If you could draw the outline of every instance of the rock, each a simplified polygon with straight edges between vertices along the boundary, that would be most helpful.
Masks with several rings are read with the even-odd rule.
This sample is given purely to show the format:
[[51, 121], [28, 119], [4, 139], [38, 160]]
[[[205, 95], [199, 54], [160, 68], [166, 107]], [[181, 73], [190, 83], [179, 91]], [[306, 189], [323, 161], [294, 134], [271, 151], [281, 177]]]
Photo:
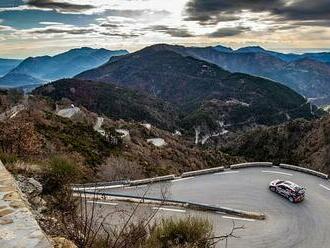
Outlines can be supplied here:
[[6, 209], [0, 210], [0, 217], [3, 217], [16, 211], [12, 210], [14, 209], [7, 208]]
[[164, 139], [160, 138], [152, 138], [154, 139], [149, 139], [148, 138], [147, 143], [151, 143], [155, 146], [158, 147], [162, 147], [167, 145], [167, 144]]
[[21, 199], [21, 198], [18, 192], [11, 192], [9, 193], [8, 193], [3, 196], [3, 200], [8, 201], [20, 201]]
[[54, 239], [53, 237], [54, 244], [54, 248], [77, 248], [77, 247], [73, 242], [66, 239], [62, 237], [55, 237]]
[[13, 219], [8, 217], [4, 218], [1, 218], [0, 221], [0, 225], [5, 225], [12, 224], [13, 223]]
[[12, 201], [9, 205], [10, 207], [15, 208], [24, 208], [25, 206], [24, 202], [22, 201]]
[[29, 201], [32, 205], [39, 206], [40, 209], [40, 207], [42, 208], [46, 206], [46, 201], [40, 197], [38, 196], [35, 197], [30, 199], [29, 200]]
[[20, 188], [23, 193], [29, 195], [27, 196], [32, 197], [39, 196], [42, 192], [43, 188], [40, 182], [39, 182], [33, 178], [28, 178], [24, 176], [20, 175], [17, 177], [18, 184]]
[[4, 229], [2, 229], [0, 233], [0, 240], [11, 240], [15, 238], [16, 236], [14, 232], [10, 230]]

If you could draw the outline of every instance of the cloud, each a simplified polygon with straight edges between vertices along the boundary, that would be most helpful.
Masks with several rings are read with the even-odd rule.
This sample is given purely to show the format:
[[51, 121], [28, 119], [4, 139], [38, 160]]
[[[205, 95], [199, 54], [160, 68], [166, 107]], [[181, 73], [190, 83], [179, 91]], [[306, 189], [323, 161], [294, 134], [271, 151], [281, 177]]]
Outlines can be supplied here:
[[148, 30], [153, 31], [160, 32], [168, 34], [173, 37], [184, 38], [189, 37], [193, 37], [194, 35], [189, 32], [187, 28], [177, 28], [169, 27], [165, 25], [154, 25], [147, 28], [145, 29]]
[[28, 0], [27, 3], [27, 5], [32, 7], [49, 9], [65, 11], [72, 12], [77, 12], [85, 10], [87, 10], [95, 8], [95, 6], [86, 4], [74, 4], [66, 2], [61, 1], [47, 0]]
[[114, 37], [129, 38], [139, 37], [142, 34], [133, 33], [129, 33], [113, 32], [100, 32], [99, 34], [106, 36]]
[[292, 1], [284, 0], [229, 0], [190, 0], [186, 6], [186, 11], [188, 15], [187, 20], [197, 21], [201, 24], [206, 25], [204, 24], [216, 23], [227, 20], [222, 19], [225, 17], [229, 19], [234, 18], [245, 12], [260, 13], [267, 13], [275, 20], [284, 22], [285, 21], [325, 21], [330, 19], [330, 7], [329, 0], [290, 0]]
[[209, 37], [214, 38], [218, 38], [234, 36], [238, 35], [245, 32], [250, 31], [250, 28], [244, 27], [233, 27], [231, 28], [221, 28], [214, 32], [207, 35]]
[[84, 28], [66, 27], [46, 27], [48, 28], [43, 28], [32, 30], [31, 29], [30, 33], [37, 34], [67, 34], [76, 35], [89, 34], [94, 32], [94, 29], [90, 28]]

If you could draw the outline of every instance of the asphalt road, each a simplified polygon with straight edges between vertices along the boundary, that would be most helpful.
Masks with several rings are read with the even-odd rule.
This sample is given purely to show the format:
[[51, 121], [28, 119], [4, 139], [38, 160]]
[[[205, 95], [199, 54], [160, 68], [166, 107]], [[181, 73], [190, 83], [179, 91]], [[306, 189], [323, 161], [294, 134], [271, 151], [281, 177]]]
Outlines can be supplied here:
[[[249, 211], [256, 211], [266, 213], [266, 221], [252, 221], [235, 219], [236, 225], [245, 225], [245, 230], [239, 231], [240, 239], [230, 239], [228, 247], [233, 248], [239, 247], [264, 248], [330, 248], [330, 182], [313, 176], [298, 172], [276, 168], [250, 168], [234, 171], [230, 171], [189, 178], [175, 180], [171, 182], [155, 184], [151, 186], [130, 187], [118, 189], [110, 189], [111, 193], [141, 196], [145, 194], [152, 197], [159, 197], [165, 192], [167, 199], [195, 202], [204, 204], [224, 206]], [[268, 184], [275, 179], [289, 180], [306, 187], [306, 199], [301, 203], [293, 204], [283, 197], [269, 191]], [[224, 233], [231, 229], [232, 221], [231, 216], [200, 213], [201, 215], [211, 219], [217, 232]], [[184, 211], [166, 208], [158, 212], [166, 216], [184, 216], [197, 214], [188, 210]]]

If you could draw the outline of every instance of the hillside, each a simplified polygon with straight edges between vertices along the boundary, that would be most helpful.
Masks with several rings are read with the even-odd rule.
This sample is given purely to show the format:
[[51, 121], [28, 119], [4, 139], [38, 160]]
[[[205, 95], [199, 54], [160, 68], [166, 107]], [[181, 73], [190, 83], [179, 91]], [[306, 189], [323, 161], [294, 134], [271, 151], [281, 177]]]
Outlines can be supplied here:
[[[43, 177], [43, 166], [46, 166], [48, 161], [55, 156], [63, 156], [75, 161], [77, 166], [76, 170], [83, 174], [82, 181], [113, 180], [114, 174], [108, 171], [115, 171], [121, 178], [139, 178], [174, 173], [223, 165], [229, 165], [243, 160], [237, 157], [233, 157], [212, 149], [202, 149], [193, 146], [191, 142], [185, 138], [157, 128], [153, 126], [147, 127], [137, 122], [130, 122], [105, 118], [101, 125], [104, 135], [95, 129], [98, 115], [83, 108], [76, 114], [70, 118], [64, 118], [57, 115], [54, 102], [38, 97], [30, 96], [26, 108], [18, 113], [13, 117], [0, 122], [0, 155], [4, 162], [22, 160], [23, 164], [12, 164], [15, 173], [33, 173], [35, 177]], [[154, 138], [163, 139], [167, 143], [160, 148], [147, 141]], [[122, 138], [119, 130], [127, 130], [130, 139]], [[33, 166], [25, 171], [24, 162], [31, 163], [33, 160]], [[57, 106], [61, 109], [70, 106], [70, 101]], [[130, 165], [130, 169], [125, 167]]]
[[260, 128], [246, 133], [238, 137], [228, 144], [224, 145], [224, 151], [233, 155], [242, 156], [250, 160], [257, 161], [265, 160], [286, 163], [290, 163], [307, 167], [322, 171], [326, 173], [330, 173], [330, 161], [329, 157], [330, 151], [330, 117], [326, 116], [318, 120], [311, 121], [301, 120], [297, 120], [283, 125], [265, 128]]
[[48, 84], [33, 91], [33, 94], [46, 96], [56, 101], [59, 101], [64, 98], [68, 99], [78, 106], [83, 106], [93, 112], [105, 115], [115, 120], [122, 119], [129, 121], [132, 120], [150, 123], [161, 128], [173, 130], [178, 120], [178, 113], [173, 106], [154, 97], [132, 90], [127, 89], [110, 84], [98, 83], [100, 82], [87, 81], [76, 79], [64, 79]]
[[313, 118], [310, 106], [303, 97], [281, 84], [265, 79], [239, 73], [231, 73], [213, 64], [180, 54], [175, 46], [161, 45], [155, 45], [131, 54], [115, 58], [98, 68], [79, 74], [77, 78], [111, 83], [135, 89], [155, 96], [176, 105], [184, 114], [182, 125], [188, 130], [203, 129], [208, 134], [215, 132], [222, 132], [224, 125], [231, 131], [257, 125], [270, 125], [280, 123], [292, 118]]
[[58, 79], [72, 77], [77, 74], [86, 70], [97, 67], [105, 63], [113, 56], [127, 54], [128, 52], [124, 50], [112, 51], [104, 49], [95, 49], [84, 47], [85, 48], [73, 49], [64, 53], [53, 56], [30, 57], [21, 62], [20, 64], [0, 79], [0, 86], [2, 85], [6, 87], [15, 86], [35, 85]]

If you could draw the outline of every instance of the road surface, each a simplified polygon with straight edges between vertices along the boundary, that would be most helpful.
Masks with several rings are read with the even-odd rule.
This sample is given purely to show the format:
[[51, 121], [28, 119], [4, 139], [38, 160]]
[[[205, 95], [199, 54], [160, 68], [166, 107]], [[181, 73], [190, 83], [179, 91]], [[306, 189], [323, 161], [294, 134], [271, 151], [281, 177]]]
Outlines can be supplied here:
[[[241, 239], [230, 239], [228, 247], [233, 248], [239, 247], [268, 248], [330, 248], [330, 181], [313, 176], [298, 172], [273, 167], [271, 168], [253, 168], [222, 172], [208, 175], [174, 180], [170, 182], [155, 184], [151, 186], [145, 185], [141, 186], [107, 190], [105, 192], [128, 195], [143, 195], [147, 190], [147, 196], [160, 197], [162, 191], [167, 193], [165, 198], [169, 199], [236, 208], [241, 210], [262, 212], [266, 214], [266, 221], [253, 221], [234, 219], [238, 225], [244, 224], [246, 229], [239, 232]], [[269, 191], [268, 184], [275, 179], [289, 180], [306, 187], [306, 198], [302, 203], [293, 204], [283, 197]], [[225, 232], [230, 229], [232, 222], [231, 216], [201, 213], [212, 220], [215, 225], [215, 229], [220, 232]], [[187, 216], [194, 213], [190, 210], [167, 208], [159, 212], [166, 216]]]

